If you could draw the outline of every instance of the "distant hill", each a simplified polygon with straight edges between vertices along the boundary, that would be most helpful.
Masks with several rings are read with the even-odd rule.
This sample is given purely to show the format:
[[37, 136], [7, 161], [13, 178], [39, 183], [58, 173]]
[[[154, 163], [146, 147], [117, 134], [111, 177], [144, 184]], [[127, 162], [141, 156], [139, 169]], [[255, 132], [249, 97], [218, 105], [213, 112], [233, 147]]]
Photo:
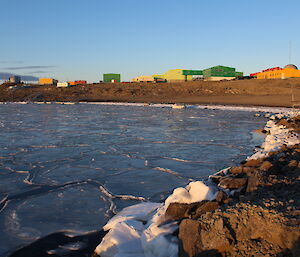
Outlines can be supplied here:
[[15, 75], [20, 76], [22, 81], [28, 81], [32, 82], [34, 81], [38, 81], [39, 78], [35, 76], [27, 75], [22, 75], [10, 73], [4, 72], [0, 72], [0, 80], [8, 80], [10, 76], [11, 76]]

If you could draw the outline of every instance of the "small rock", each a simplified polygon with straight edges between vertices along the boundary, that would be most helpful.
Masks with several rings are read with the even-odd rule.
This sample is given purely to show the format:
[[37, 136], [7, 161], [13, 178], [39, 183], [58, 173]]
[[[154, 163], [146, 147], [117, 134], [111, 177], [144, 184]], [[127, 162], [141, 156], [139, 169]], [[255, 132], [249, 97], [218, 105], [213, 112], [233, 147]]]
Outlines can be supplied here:
[[223, 177], [224, 179], [224, 176], [212, 175], [208, 177], [215, 183], [218, 184]]
[[228, 198], [224, 200], [223, 203], [226, 204], [230, 203], [233, 199], [234, 198]]
[[298, 161], [296, 160], [291, 160], [288, 165], [290, 167], [298, 167]]

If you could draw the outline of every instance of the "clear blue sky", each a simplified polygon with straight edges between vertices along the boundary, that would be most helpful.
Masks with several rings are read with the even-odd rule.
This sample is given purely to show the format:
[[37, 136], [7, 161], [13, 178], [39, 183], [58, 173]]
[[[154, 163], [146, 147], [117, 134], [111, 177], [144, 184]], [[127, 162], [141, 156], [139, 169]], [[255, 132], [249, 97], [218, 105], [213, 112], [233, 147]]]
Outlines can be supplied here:
[[202, 69], [217, 65], [222, 65], [235, 67], [246, 74], [270, 67], [283, 66], [289, 62], [289, 41], [292, 46], [291, 62], [300, 67], [300, 0], [279, 1], [275, 0], [217, 0], [211, 1], [197, 0], [34, 0], [0, 0], [0, 72], [7, 72], [38, 76], [50, 76], [62, 80], [86, 79], [91, 82], [102, 80], [102, 73], [122, 73], [122, 80], [129, 80], [135, 76], [162, 73], [172, 68]]

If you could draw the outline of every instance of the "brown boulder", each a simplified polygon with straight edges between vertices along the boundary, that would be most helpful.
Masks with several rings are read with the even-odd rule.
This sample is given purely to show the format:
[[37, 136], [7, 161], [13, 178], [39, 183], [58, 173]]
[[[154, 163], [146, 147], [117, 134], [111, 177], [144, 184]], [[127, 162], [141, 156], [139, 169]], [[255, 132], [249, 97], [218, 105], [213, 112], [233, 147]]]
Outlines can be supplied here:
[[165, 214], [167, 220], [180, 220], [186, 218], [192, 218], [196, 219], [206, 212], [210, 212], [216, 209], [220, 206], [218, 202], [216, 201], [211, 201], [205, 200], [203, 201], [189, 204], [183, 203], [171, 203], [168, 207]]
[[246, 191], [247, 192], [249, 193], [254, 191], [257, 190], [258, 186], [262, 184], [263, 184], [262, 179], [261, 173], [258, 171], [254, 172], [248, 177], [248, 182], [247, 186]]
[[[239, 205], [224, 212], [217, 211], [213, 213], [208, 213], [204, 215], [198, 220], [194, 220], [186, 219], [182, 221], [179, 227], [179, 257], [217, 256], [265, 256], [262, 254], [255, 254], [261, 252], [269, 253], [272, 256], [299, 256], [299, 237], [300, 235], [299, 226], [294, 226], [286, 222], [286, 218], [275, 212], [264, 209], [258, 206], [241, 203]], [[291, 255], [279, 255], [283, 249], [287, 249]], [[213, 253], [216, 255], [204, 255], [208, 253]], [[273, 246], [267, 250], [266, 247]], [[244, 253], [241, 255], [241, 249]]]
[[293, 167], [294, 168], [298, 167], [299, 162], [296, 160], [291, 160], [288, 165], [289, 167]]
[[222, 179], [218, 185], [220, 187], [226, 189], [238, 189], [246, 185], [247, 181], [247, 178], [240, 178], [226, 177]]
[[186, 204], [188, 203], [171, 203], [168, 207], [165, 214], [167, 220], [179, 220], [187, 217], [186, 214], [187, 210], [188, 210], [198, 205], [196, 204], [200, 204], [198, 203]]
[[260, 165], [263, 161], [263, 159], [251, 159], [247, 161], [244, 165], [246, 167], [256, 167], [260, 166]]
[[198, 204], [199, 205], [194, 206], [186, 211], [186, 216], [193, 219], [197, 219], [201, 217], [201, 215], [205, 214], [207, 212], [211, 212], [215, 210], [220, 206], [218, 202], [216, 201], [203, 201]]
[[262, 171], [266, 171], [270, 170], [273, 166], [273, 164], [272, 163], [268, 161], [264, 161], [260, 166], [259, 169]]
[[[215, 220], [213, 226], [206, 226], [199, 221], [188, 219], [184, 219], [181, 223], [179, 227], [179, 257], [212, 256], [221, 256], [220, 252], [230, 251], [230, 239], [227, 238], [228, 231], [224, 227], [223, 219]], [[213, 233], [209, 229], [213, 227], [216, 229]]]
[[227, 194], [222, 191], [218, 191], [218, 192], [216, 196], [216, 201], [220, 203], [223, 203], [225, 199], [229, 198], [228, 197]]
[[229, 171], [233, 174], [238, 174], [243, 173], [243, 167], [241, 166], [237, 166], [235, 167], [231, 167]]
[[253, 167], [243, 167], [243, 173], [247, 174], [252, 172], [256, 169]]

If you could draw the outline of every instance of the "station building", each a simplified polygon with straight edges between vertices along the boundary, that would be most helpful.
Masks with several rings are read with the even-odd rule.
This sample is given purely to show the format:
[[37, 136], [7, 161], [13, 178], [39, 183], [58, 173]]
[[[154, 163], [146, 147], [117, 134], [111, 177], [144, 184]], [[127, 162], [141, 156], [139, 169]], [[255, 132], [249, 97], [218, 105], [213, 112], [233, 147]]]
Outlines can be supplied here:
[[39, 80], [39, 84], [42, 85], [56, 85], [58, 81], [58, 80], [51, 78], [40, 78]]
[[206, 69], [203, 70], [203, 74], [204, 80], [211, 81], [230, 80], [232, 80], [238, 77], [243, 77], [243, 72], [237, 72], [235, 68], [218, 65], [219, 66], [216, 66]]
[[[205, 80], [217, 81], [224, 80], [229, 80], [234, 79], [237, 77], [243, 77], [243, 72], [237, 72], [235, 68], [223, 66], [219, 66], [215, 66], [204, 70], [200, 70], [178, 69], [173, 69], [168, 71], [163, 74], [156, 74], [152, 76], [155, 80], [161, 79], [168, 82], [177, 82], [192, 81], [196, 76], [202, 78]], [[138, 76], [131, 81], [136, 82], [150, 82], [154, 80], [149, 76]]]
[[250, 74], [250, 76], [258, 77], [256, 78], [258, 79], [276, 79], [295, 78], [300, 77], [300, 72], [296, 66], [292, 64], [289, 64], [284, 67], [285, 68], [276, 67], [267, 69], [257, 73]]
[[106, 73], [108, 74], [103, 74], [103, 82], [106, 83], [117, 83], [121, 82], [121, 74], [111, 73]]
[[191, 81], [193, 80], [193, 76], [196, 75], [203, 75], [202, 71], [198, 70], [192, 70], [176, 69], [172, 69], [160, 75], [160, 74], [153, 75], [154, 78], [163, 79], [169, 82], [176, 82]]
[[132, 82], [155, 82], [155, 78], [152, 76], [147, 76], [141, 75], [143, 76], [139, 76], [132, 79]]

